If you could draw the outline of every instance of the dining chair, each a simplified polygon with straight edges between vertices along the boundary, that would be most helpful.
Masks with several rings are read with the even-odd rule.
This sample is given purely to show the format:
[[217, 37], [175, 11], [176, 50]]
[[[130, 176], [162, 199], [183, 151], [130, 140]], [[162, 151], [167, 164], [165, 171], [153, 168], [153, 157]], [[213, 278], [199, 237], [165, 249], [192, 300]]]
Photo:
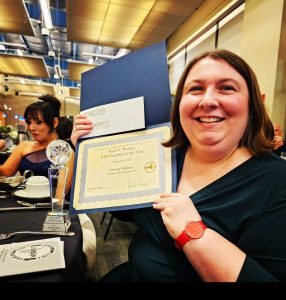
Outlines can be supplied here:
[[88, 271], [92, 270], [95, 264], [96, 250], [96, 232], [93, 224], [91, 220], [88, 216], [87, 214], [78, 214], [78, 216], [82, 230], [83, 238], [83, 244], [82, 248], [86, 258], [86, 270]]
[[[110, 230], [111, 224], [112, 226], [113, 218], [114, 218], [112, 214], [108, 213], [110, 214], [110, 218], [104, 234], [104, 238], [103, 236], [104, 242], [107, 238], [108, 234]], [[100, 225], [102, 226], [104, 221], [107, 214], [107, 212], [104, 212], [101, 220]]]

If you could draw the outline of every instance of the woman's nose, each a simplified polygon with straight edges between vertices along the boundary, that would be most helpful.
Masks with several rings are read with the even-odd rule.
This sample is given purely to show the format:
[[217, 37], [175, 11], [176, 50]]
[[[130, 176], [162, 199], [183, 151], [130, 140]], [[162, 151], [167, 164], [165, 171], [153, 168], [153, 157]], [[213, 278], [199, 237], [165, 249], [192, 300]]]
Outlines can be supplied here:
[[34, 128], [34, 124], [32, 122], [31, 124], [29, 124], [28, 128], [31, 132]]
[[199, 103], [199, 107], [202, 108], [208, 108], [217, 107], [219, 104], [217, 100], [217, 97], [215, 93], [211, 90], [206, 90], [206, 91], [201, 100]]

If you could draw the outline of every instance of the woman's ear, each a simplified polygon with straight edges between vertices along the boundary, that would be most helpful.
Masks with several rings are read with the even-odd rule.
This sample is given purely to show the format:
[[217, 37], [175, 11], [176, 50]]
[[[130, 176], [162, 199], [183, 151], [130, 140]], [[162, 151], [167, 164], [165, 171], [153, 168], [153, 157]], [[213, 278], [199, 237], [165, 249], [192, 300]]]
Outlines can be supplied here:
[[56, 128], [57, 127], [59, 123], [59, 119], [58, 118], [54, 118], [54, 128]]

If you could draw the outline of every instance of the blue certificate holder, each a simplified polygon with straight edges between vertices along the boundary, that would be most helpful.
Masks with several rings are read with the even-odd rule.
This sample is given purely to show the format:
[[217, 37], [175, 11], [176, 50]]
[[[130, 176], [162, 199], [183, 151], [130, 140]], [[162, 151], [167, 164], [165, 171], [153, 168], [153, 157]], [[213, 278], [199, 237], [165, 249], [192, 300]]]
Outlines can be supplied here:
[[94, 107], [143, 96], [144, 98], [145, 122], [146, 126], [156, 125], [170, 121], [170, 114], [172, 102], [171, 97], [168, 70], [166, 48], [165, 41], [145, 48], [138, 50], [109, 62], [101, 66], [83, 73], [82, 77], [80, 111]]
[[76, 168], [76, 175], [72, 190], [73, 198], [71, 201], [70, 213], [90, 213], [98, 211], [111, 211], [131, 209], [151, 206], [157, 194], [164, 193], [169, 193], [175, 190], [176, 186], [176, 162], [174, 152], [169, 148], [165, 148], [160, 143], [170, 137], [170, 129], [169, 124], [159, 124], [161, 125], [149, 127], [145, 130], [121, 134], [83, 140], [78, 145], [75, 164]]
[[[128, 99], [144, 97], [145, 130], [107, 136], [101, 137], [80, 139], [76, 147], [74, 172], [71, 193], [70, 213], [82, 213], [100, 211], [112, 211], [151, 206], [155, 196], [159, 193], [176, 191], [176, 162], [174, 152], [162, 146], [160, 142], [167, 138], [156, 134], [158, 148], [154, 151], [155, 143], [148, 140], [149, 130], [166, 126], [166, 122], [169, 122], [172, 103], [171, 98], [165, 41], [145, 48], [138, 50], [93, 69], [82, 74], [80, 111]], [[165, 167], [169, 169], [172, 178], [167, 188], [162, 183], [166, 170], [161, 170], [157, 177], [157, 185], [153, 186], [145, 182], [146, 189], [135, 189], [136, 183], [133, 179], [133, 186], [130, 178], [128, 192], [126, 186], [123, 191], [102, 185], [102, 177], [104, 181], [109, 176], [101, 169], [97, 169], [96, 153], [104, 153], [103, 147], [116, 152], [114, 148], [122, 149], [121, 140], [126, 139], [127, 143], [132, 144], [134, 138], [135, 143], [138, 139], [143, 143], [145, 137], [153, 148], [153, 153], [146, 163], [146, 171], [151, 170], [155, 167], [155, 171], [149, 173], [158, 172], [159, 165], [154, 166], [152, 158], [153, 154], [161, 156], [165, 151], [169, 151], [170, 165]], [[111, 164], [107, 157], [106, 163], [110, 164], [110, 178], [117, 184], [120, 179], [115, 173], [120, 171], [124, 175], [124, 170], [119, 161]], [[136, 197], [141, 198], [137, 202], [133, 201]], [[105, 159], [99, 159], [102, 163]], [[99, 173], [101, 177], [95, 177]], [[137, 174], [141, 174], [131, 169]]]

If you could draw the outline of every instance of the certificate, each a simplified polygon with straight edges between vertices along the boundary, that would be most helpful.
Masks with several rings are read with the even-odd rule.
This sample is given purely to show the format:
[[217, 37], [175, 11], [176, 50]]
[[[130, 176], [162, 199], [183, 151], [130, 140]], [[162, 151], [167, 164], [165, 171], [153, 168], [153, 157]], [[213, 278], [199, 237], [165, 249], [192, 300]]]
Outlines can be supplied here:
[[170, 138], [170, 128], [167, 126], [161, 126], [150, 129], [134, 132], [96, 138], [85, 140], [80, 142], [77, 150], [77, 159], [75, 165], [75, 170], [72, 201], [73, 209], [77, 211], [81, 210], [103, 211], [135, 208], [147, 206], [151, 206], [157, 194], [162, 193], [167, 193], [172, 191], [172, 158], [171, 149], [162, 146], [161, 142]]

